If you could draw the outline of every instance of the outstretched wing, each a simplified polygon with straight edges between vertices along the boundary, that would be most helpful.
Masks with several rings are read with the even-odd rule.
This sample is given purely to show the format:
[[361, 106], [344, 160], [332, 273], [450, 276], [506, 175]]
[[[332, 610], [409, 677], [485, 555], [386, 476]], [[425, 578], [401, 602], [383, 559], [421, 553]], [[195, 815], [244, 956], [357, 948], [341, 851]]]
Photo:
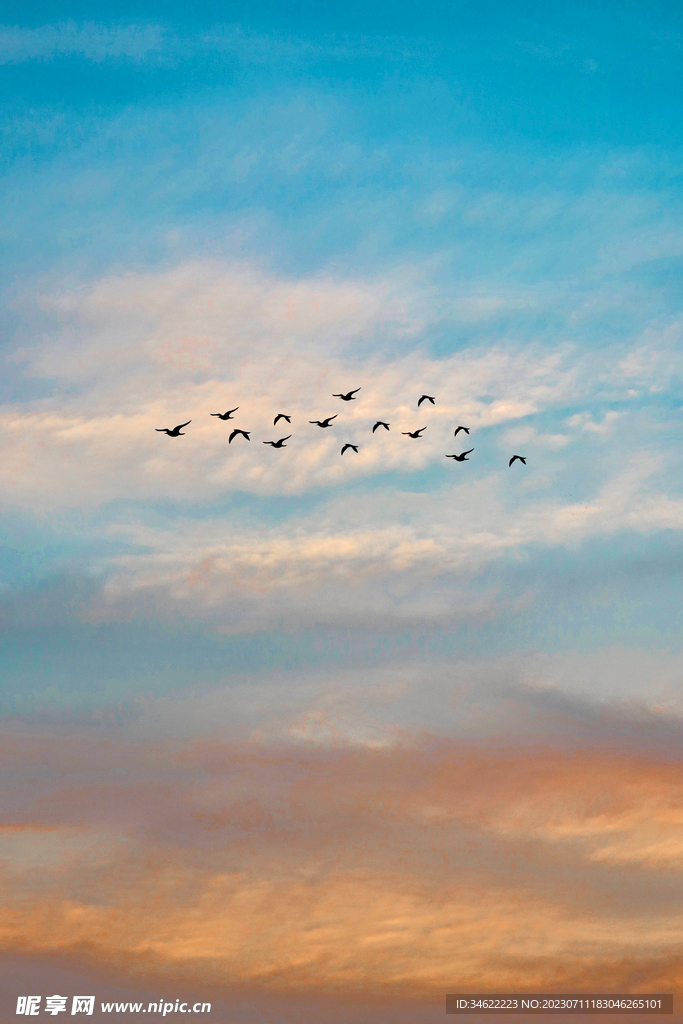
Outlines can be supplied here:
[[233, 442], [232, 441], [237, 435], [237, 434], [241, 432], [235, 429], [231, 433], [229, 437], [229, 443]]
[[188, 422], [179, 425], [174, 428], [175, 430], [179, 430], [183, 428], [184, 426], [188, 425], [193, 421], [186, 421]]
[[154, 429], [158, 432], [167, 432], [168, 428], [156, 428]]

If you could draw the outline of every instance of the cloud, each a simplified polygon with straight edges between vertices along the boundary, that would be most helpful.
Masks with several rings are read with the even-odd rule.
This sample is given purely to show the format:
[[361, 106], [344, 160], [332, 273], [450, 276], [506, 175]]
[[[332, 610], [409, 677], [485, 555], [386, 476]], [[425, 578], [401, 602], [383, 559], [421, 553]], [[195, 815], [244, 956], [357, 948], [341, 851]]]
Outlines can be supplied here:
[[115, 964], [122, 976], [216, 985], [224, 990], [257, 984], [269, 992], [434, 997], [455, 986], [490, 990], [579, 987], [591, 976], [595, 986], [628, 991], [634, 962], [666, 989], [682, 985], [676, 961], [683, 943], [683, 921], [672, 896], [681, 883], [679, 768], [652, 748], [643, 759], [621, 751], [560, 751], [545, 744], [466, 743], [406, 735], [391, 749], [321, 748], [313, 743], [234, 744], [217, 734], [178, 742], [94, 742], [84, 736], [32, 740], [25, 730], [2, 744], [18, 776], [6, 795], [22, 809], [5, 820], [10, 865], [0, 940], [16, 954], [65, 956], [85, 964]]
[[158, 26], [146, 25], [135, 25], [108, 27], [89, 22], [78, 25], [71, 19], [64, 23], [43, 26], [34, 29], [4, 26], [0, 26], [0, 64], [15, 64], [30, 60], [50, 61], [62, 56], [77, 56], [96, 62], [111, 58], [127, 57], [138, 61], [160, 51], [164, 45], [164, 30]]

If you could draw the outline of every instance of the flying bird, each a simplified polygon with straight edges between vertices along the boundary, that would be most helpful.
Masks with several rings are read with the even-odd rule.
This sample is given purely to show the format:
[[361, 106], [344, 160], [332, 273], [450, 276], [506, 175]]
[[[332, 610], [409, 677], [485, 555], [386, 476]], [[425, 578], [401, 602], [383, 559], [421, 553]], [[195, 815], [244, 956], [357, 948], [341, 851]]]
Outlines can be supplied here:
[[345, 394], [336, 394], [332, 397], [338, 397], [343, 400], [347, 402], [353, 400], [355, 400], [354, 395], [362, 388], [360, 387], [356, 389]]
[[419, 438], [422, 432], [428, 428], [426, 427], [417, 429], [415, 432], [402, 432], [402, 434], [410, 437], [414, 439]]
[[382, 426], [388, 431], [390, 428], [389, 423], [382, 421], [377, 421], [372, 429], [373, 434], [378, 428], [378, 427]]
[[237, 435], [241, 435], [245, 437], [247, 441], [250, 441], [249, 432], [235, 428], [231, 433], [229, 437], [229, 442], [230, 444]]
[[472, 449], [457, 455], [447, 455], [446, 457], [455, 459], [460, 462], [467, 461], [471, 461], [465, 457], [470, 454], [474, 449]]
[[317, 425], [323, 428], [329, 427], [332, 425], [331, 421], [336, 418], [338, 414], [335, 415], [327, 418], [323, 421], [309, 421], [309, 423]]
[[423, 401], [428, 400], [430, 401], [433, 406], [435, 403], [435, 401], [434, 397], [426, 395], [422, 395], [417, 404], [419, 409]]
[[187, 425], [193, 421], [188, 421], [186, 423], [176, 426], [171, 430], [167, 428], [154, 428], [158, 432], [166, 432], [170, 438], [171, 437], [184, 436], [184, 433], [181, 432], [183, 427]]
[[285, 414], [279, 414], [275, 417], [274, 421], [274, 425], [278, 425], [277, 424], [280, 419], [285, 419], [287, 422], [291, 424], [291, 416], [289, 416]]
[[224, 414], [209, 414], [212, 416], [216, 416], [220, 418], [225, 421], [231, 419], [234, 412], [238, 410], [239, 407], [236, 408], [228, 411]]
[[457, 436], [458, 432], [462, 430], [463, 431], [469, 435], [470, 431], [470, 429], [466, 427], [462, 426], [459, 426], [455, 429], [454, 436]]
[[341, 451], [341, 455], [343, 455], [346, 450], [350, 448], [354, 450], [358, 454], [359, 446], [348, 443], [342, 447]]
[[509, 461], [509, 466], [510, 468], [513, 463], [513, 462], [517, 460], [521, 461], [525, 466], [526, 464], [526, 457], [515, 455]]
[[279, 439], [278, 441], [272, 441], [262, 442], [265, 444], [273, 446], [275, 448], [281, 448], [287, 446], [283, 443], [293, 435], [288, 435], [287, 437]]

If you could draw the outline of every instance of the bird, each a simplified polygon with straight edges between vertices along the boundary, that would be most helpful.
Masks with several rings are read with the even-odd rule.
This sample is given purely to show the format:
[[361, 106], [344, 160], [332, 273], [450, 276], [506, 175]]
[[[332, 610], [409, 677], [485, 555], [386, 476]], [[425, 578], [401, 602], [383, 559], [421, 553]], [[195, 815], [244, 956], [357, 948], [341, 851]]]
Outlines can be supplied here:
[[435, 400], [434, 397], [426, 395], [422, 395], [417, 404], [419, 408], [424, 400], [429, 400], [433, 406], [435, 404]]
[[293, 435], [288, 435], [287, 437], [279, 439], [278, 441], [267, 441], [262, 443], [273, 446], [275, 448], [281, 448], [287, 446], [283, 443]]
[[361, 389], [360, 387], [356, 389], [345, 394], [336, 394], [332, 397], [338, 397], [343, 400], [347, 402], [352, 400], [356, 400], [353, 396]]
[[460, 462], [465, 461], [470, 461], [465, 457], [470, 454], [474, 449], [472, 449], [457, 455], [447, 455], [446, 457], [455, 459]]
[[224, 414], [209, 414], [212, 416], [216, 416], [220, 418], [225, 421], [233, 418], [232, 414], [240, 408], [236, 407], [236, 408], [228, 411]]
[[470, 429], [466, 427], [462, 426], [459, 426], [455, 429], [454, 436], [457, 436], [458, 432], [462, 430], [463, 431], [469, 435], [470, 431]]
[[249, 432], [235, 428], [231, 433], [229, 437], [229, 443], [231, 443], [234, 438], [239, 434], [245, 437], [247, 441], [250, 441]]
[[526, 465], [526, 457], [515, 455], [509, 461], [509, 467], [512, 467], [511, 466], [515, 460], [519, 460], [520, 461], [525, 465]]
[[289, 416], [285, 414], [279, 414], [275, 417], [274, 421], [274, 425], [278, 425], [277, 424], [280, 419], [285, 419], [287, 422], [291, 424], [291, 416]]
[[341, 455], [343, 455], [346, 450], [350, 448], [354, 450], [357, 454], [358, 452], [359, 446], [348, 443], [342, 447], [341, 451]]
[[171, 437], [184, 436], [184, 433], [181, 432], [181, 428], [187, 425], [193, 421], [187, 421], [187, 423], [182, 424], [175, 427], [171, 430], [167, 428], [154, 428], [158, 432], [166, 432], [170, 438]]
[[402, 432], [402, 434], [410, 437], [414, 439], [419, 438], [422, 432], [428, 428], [426, 427], [417, 429], [415, 432]]
[[377, 429], [378, 427], [383, 426], [388, 432], [390, 428], [390, 424], [383, 421], [377, 421], [372, 429], [373, 434]]
[[334, 418], [336, 418], [338, 414], [327, 418], [323, 421], [309, 421], [309, 423], [317, 425], [323, 428], [329, 427], [332, 425], [331, 422]]

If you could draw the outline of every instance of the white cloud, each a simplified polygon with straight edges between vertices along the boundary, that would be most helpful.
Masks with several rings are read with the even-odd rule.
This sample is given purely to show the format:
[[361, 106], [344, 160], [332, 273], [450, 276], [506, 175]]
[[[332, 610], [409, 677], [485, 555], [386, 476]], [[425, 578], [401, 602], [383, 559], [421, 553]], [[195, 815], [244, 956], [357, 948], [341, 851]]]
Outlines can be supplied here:
[[[453, 446], [453, 423], [462, 422], [476, 430], [519, 419], [569, 395], [575, 386], [577, 368], [569, 364], [570, 350], [543, 353], [534, 347], [509, 351], [499, 347], [436, 359], [414, 350], [430, 324], [423, 291], [405, 270], [392, 277], [361, 282], [314, 279], [289, 282], [245, 265], [194, 264], [163, 273], [107, 278], [92, 287], [22, 298], [16, 303], [43, 340], [17, 350], [11, 359], [27, 363], [25, 375], [49, 377], [71, 385], [72, 393], [1, 411], [5, 456], [0, 468], [4, 502], [35, 507], [92, 506], [117, 497], [209, 500], [235, 488], [259, 494], [297, 493], [391, 470], [415, 470], [443, 460]], [[251, 442], [226, 443], [231, 426], [210, 415], [239, 405], [233, 424], [253, 432]], [[261, 443], [291, 432], [272, 425], [278, 411], [292, 415], [292, 440], [278, 452]], [[372, 339], [390, 332], [399, 342], [397, 355], [358, 355], [372, 350]], [[155, 430], [192, 420], [185, 436], [173, 440]], [[333, 393], [361, 386], [357, 400], [343, 404]], [[422, 392], [438, 395], [437, 404], [417, 408], [417, 399]], [[337, 414], [333, 427], [324, 431], [308, 422]], [[360, 453], [339, 457], [342, 443], [360, 442]], [[392, 430], [371, 434], [375, 419], [388, 420]], [[420, 440], [407, 439], [402, 432], [428, 427]]]
[[72, 19], [65, 23], [44, 26], [34, 29], [0, 26], [0, 64], [14, 64], [33, 59], [45, 61], [61, 56], [79, 56], [99, 63], [108, 57], [127, 57], [139, 60], [162, 48], [164, 43], [164, 30], [157, 26], [145, 25], [135, 25], [108, 27], [87, 22], [79, 26]]

